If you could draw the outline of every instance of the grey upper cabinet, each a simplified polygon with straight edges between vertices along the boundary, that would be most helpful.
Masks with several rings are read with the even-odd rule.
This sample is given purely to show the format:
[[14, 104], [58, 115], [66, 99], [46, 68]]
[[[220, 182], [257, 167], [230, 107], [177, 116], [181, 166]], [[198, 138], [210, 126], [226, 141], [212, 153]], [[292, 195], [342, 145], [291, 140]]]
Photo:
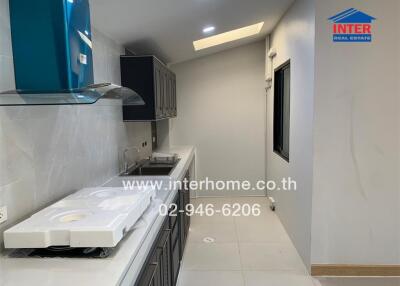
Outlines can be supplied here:
[[176, 82], [176, 75], [166, 67], [163, 63], [153, 56], [121, 56], [121, 82], [122, 86], [132, 89], [142, 96], [145, 102], [145, 106], [123, 106], [123, 117], [124, 121], [151, 121], [177, 117]]

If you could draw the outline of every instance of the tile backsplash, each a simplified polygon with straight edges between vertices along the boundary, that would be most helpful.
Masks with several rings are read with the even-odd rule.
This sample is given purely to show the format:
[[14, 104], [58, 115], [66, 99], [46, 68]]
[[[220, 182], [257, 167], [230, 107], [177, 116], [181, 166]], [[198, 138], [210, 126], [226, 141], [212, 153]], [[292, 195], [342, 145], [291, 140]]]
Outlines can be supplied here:
[[[141, 156], [148, 156], [151, 152], [151, 130], [150, 123], [123, 123], [122, 118], [122, 108], [118, 106], [105, 106], [89, 105], [87, 106], [62, 106], [0, 107], [0, 206], [7, 206], [9, 219], [5, 224], [0, 225], [0, 251], [2, 247], [2, 234], [4, 230], [40, 209], [80, 188], [100, 185], [118, 173], [121, 150], [128, 146], [140, 146], [145, 140], [149, 144], [140, 152]], [[119, 56], [125, 52], [123, 47], [93, 28], [93, 50], [95, 83], [110, 82], [120, 84]], [[15, 89], [8, 7], [8, 0], [0, 0], [0, 91]]]
[[0, 91], [15, 89], [14, 71], [12, 55], [11, 34], [10, 24], [9, 9], [9, 5], [8, 7], [9, 0], [0, 0]]

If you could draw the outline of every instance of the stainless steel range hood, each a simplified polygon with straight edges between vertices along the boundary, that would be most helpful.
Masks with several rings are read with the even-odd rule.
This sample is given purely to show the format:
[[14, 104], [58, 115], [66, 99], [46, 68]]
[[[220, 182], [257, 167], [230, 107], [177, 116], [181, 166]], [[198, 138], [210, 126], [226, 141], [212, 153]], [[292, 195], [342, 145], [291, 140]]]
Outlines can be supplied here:
[[85, 104], [110, 105], [120, 105], [124, 106], [131, 105], [144, 105], [145, 103], [139, 94], [128, 88], [109, 83], [105, 83], [101, 84], [91, 85], [86, 88], [57, 91], [38, 91], [20, 90], [8, 91], [0, 93], [0, 106], [21, 106], [44, 105], [74, 105]]

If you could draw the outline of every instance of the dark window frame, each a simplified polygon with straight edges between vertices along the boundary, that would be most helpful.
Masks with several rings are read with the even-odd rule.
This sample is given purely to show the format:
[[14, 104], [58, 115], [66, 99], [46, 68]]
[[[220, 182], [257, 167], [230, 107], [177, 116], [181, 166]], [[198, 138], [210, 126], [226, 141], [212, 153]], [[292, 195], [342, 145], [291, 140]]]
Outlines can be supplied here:
[[[273, 151], [278, 155], [288, 162], [290, 158], [290, 101], [291, 87], [290, 89], [291, 81], [291, 70], [290, 59], [274, 70], [274, 103], [273, 126]], [[288, 94], [285, 94], [285, 82], [289, 80], [288, 86]], [[285, 78], [285, 72], [289, 71], [289, 79]], [[283, 127], [285, 122], [287, 130]], [[289, 110], [284, 109], [286, 105]], [[286, 137], [287, 143], [285, 140], [285, 133]], [[286, 104], [286, 100], [288, 101]]]

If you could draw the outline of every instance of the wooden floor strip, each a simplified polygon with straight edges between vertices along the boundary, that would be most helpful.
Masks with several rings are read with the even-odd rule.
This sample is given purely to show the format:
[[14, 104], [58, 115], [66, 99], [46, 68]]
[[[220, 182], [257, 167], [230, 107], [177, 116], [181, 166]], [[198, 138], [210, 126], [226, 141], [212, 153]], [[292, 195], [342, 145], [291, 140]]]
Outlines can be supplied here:
[[360, 265], [338, 264], [313, 264], [311, 267], [311, 272], [312, 276], [386, 276], [384, 277], [393, 276], [400, 276], [400, 265]]

